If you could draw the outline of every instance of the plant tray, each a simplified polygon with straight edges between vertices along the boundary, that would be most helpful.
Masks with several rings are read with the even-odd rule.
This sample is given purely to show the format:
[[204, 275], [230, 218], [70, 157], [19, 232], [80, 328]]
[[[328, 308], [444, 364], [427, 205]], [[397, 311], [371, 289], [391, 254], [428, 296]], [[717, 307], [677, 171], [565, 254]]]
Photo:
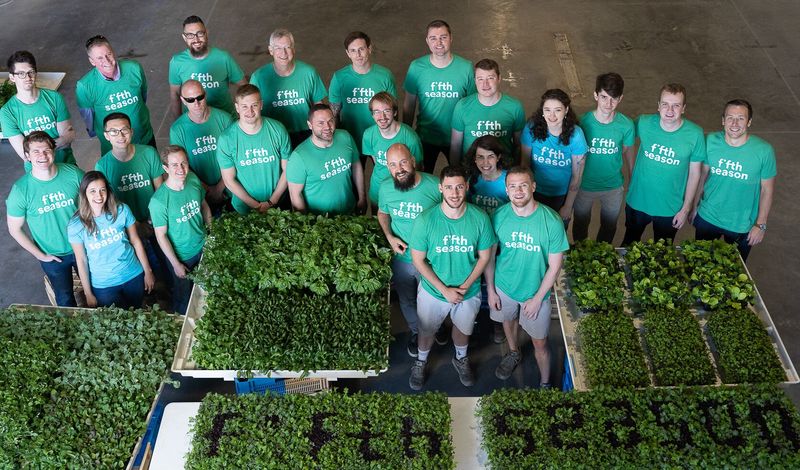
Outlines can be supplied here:
[[171, 370], [184, 376], [196, 378], [219, 378], [230, 381], [238, 377], [284, 379], [292, 379], [303, 378], [336, 380], [340, 378], [363, 378], [374, 377], [389, 369], [375, 370], [329, 370], [299, 371], [277, 370], [264, 371], [252, 370], [248, 371], [230, 370], [208, 370], [199, 368], [192, 358], [191, 352], [195, 344], [194, 332], [198, 321], [205, 314], [206, 298], [207, 292], [195, 283], [190, 299], [187, 311], [177, 345]]
[[[587, 375], [585, 360], [582, 353], [580, 339], [576, 333], [577, 328], [581, 318], [588, 314], [579, 309], [571, 292], [571, 280], [562, 268], [554, 286], [556, 300], [559, 304], [559, 313], [567, 358], [569, 362], [569, 372], [576, 392], [590, 390]], [[787, 379], [783, 384], [793, 384], [800, 383], [800, 378], [758, 290], [746, 265], [739, 257], [749, 279], [753, 283], [755, 290], [755, 302], [750, 308], [761, 321], [772, 343], [774, 349], [781, 363]], [[716, 349], [710, 340], [706, 327], [706, 316], [710, 313], [695, 306], [689, 310], [697, 317], [702, 330], [704, 340], [709, 348], [717, 377], [716, 383], [710, 386], [734, 385], [736, 384], [723, 384], [719, 377], [716, 355]], [[625, 299], [624, 312], [633, 317], [630, 307], [630, 292], [627, 283], [624, 287]], [[626, 272], [629, 272], [624, 256], [626, 252], [625, 248], [616, 248], [619, 259]], [[634, 317], [634, 325], [642, 337], [642, 318]], [[654, 376], [651, 371], [651, 386], [658, 388], [670, 388], [656, 386]]]

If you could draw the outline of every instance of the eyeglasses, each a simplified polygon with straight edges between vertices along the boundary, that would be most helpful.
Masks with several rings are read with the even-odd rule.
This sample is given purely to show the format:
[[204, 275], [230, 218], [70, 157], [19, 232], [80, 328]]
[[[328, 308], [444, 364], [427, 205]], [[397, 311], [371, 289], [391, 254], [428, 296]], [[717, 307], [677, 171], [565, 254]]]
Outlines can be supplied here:
[[192, 40], [196, 38], [198, 38], [202, 39], [206, 37], [207, 33], [204, 31], [200, 31], [196, 33], [182, 33], [183, 37], [187, 39]]
[[33, 70], [29, 70], [31, 71], [15, 72], [12, 74], [19, 79], [31, 78], [35, 78], [37, 74], [37, 72]]
[[196, 101], [200, 102], [204, 100], [206, 96], [205, 94], [202, 94], [195, 97], [183, 97], [182, 95], [182, 99], [186, 101], [188, 103], [193, 103]]
[[372, 111], [372, 115], [377, 117], [378, 116], [384, 115], [386, 116], [390, 116], [394, 114], [394, 110], [392, 109], [385, 109], [381, 110], [377, 109]]
[[126, 127], [127, 128], [122, 128], [118, 129], [114, 128], [106, 129], [105, 132], [110, 135], [110, 136], [115, 137], [121, 134], [122, 136], [126, 136], [130, 135], [131, 131], [131, 129]]

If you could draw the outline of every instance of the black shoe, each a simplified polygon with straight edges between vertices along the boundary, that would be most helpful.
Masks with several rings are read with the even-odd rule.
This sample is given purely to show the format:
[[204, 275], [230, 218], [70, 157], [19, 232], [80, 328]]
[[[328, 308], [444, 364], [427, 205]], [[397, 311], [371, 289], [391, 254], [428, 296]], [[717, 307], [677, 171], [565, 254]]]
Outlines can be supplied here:
[[542, 390], [551, 390], [552, 388], [552, 384], [548, 383], [541, 383], [539, 387]]
[[409, 355], [414, 358], [418, 358], [418, 334], [411, 332], [407, 345], [407, 351]]
[[468, 356], [465, 356], [461, 359], [456, 359], [454, 356], [451, 362], [458, 374], [460, 380], [463, 385], [468, 387], [474, 385], [475, 381], [475, 378], [470, 365], [468, 358]]

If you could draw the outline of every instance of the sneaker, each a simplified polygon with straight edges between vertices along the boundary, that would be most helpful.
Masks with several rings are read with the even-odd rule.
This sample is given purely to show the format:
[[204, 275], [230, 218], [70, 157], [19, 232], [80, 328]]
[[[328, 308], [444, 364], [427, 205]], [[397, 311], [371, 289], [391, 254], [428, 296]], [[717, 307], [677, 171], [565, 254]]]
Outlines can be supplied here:
[[493, 342], [496, 344], [501, 344], [505, 342], [506, 338], [503, 328], [502, 324], [495, 323], [494, 326]]
[[443, 325], [435, 334], [435, 342], [439, 345], [447, 345], [450, 337], [449, 333]]
[[512, 374], [514, 370], [521, 360], [520, 353], [517, 351], [511, 351], [505, 355], [496, 369], [495, 372], [496, 377], [501, 380], [507, 380]]
[[453, 356], [452, 363], [458, 374], [460, 380], [463, 385], [468, 387], [474, 385], [475, 379], [469, 363], [468, 356], [466, 356], [461, 359], [457, 359]]
[[411, 333], [407, 345], [407, 351], [410, 356], [414, 358], [418, 358], [418, 335], [415, 333]]
[[416, 360], [412, 366], [410, 375], [409, 380], [409, 385], [411, 389], [415, 390], [419, 390], [422, 388], [425, 378], [425, 370], [426, 362], [424, 361]]
[[539, 389], [544, 390], [550, 390], [552, 389], [552, 385], [549, 383], [541, 383], [539, 387]]

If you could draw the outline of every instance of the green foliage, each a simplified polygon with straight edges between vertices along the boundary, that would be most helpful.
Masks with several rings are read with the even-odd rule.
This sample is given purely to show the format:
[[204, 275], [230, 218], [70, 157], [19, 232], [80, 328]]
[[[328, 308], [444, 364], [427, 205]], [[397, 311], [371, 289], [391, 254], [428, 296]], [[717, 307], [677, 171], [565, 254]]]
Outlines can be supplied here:
[[709, 317], [707, 324], [708, 331], [715, 346], [718, 356], [718, 363], [721, 377], [724, 383], [758, 383], [762, 382], [773, 383], [781, 382], [786, 380], [786, 376], [768, 335], [758, 317], [750, 310], [731, 310], [715, 310]]
[[685, 258], [690, 276], [691, 293], [692, 297], [708, 310], [721, 309], [746, 309], [748, 304], [754, 304], [755, 296], [755, 289], [744, 269], [737, 249], [735, 244], [729, 244], [720, 239], [709, 241], [698, 240], [685, 242], [682, 246], [682, 253]]
[[737, 387], [711, 387], [635, 390], [601, 390], [563, 394], [537, 391], [502, 389], [482, 398], [477, 412], [482, 428], [483, 442], [492, 468], [558, 468], [800, 468], [800, 415], [780, 389], [768, 386], [741, 386]]
[[633, 386], [638, 387], [648, 386], [650, 382], [641, 345], [631, 317], [616, 313], [605, 315], [595, 313], [582, 318], [578, 328], [578, 333], [582, 346], [582, 352], [586, 360], [588, 380], [592, 387], [604, 386], [623, 387]]
[[625, 258], [630, 270], [633, 282], [631, 293], [633, 300], [643, 309], [654, 307], [665, 307], [671, 309], [684, 309], [689, 307], [691, 303], [684, 266], [673, 247], [669, 242], [662, 239], [658, 241], [634, 242], [627, 250]]
[[0, 108], [2, 108], [9, 99], [16, 94], [16, 88], [14, 84], [10, 80], [6, 80], [6, 81], [0, 84]]
[[204, 399], [194, 423], [194, 436], [191, 452], [187, 455], [186, 468], [196, 470], [232, 468], [282, 469], [287, 468], [346, 469], [455, 469], [451, 439], [449, 405], [445, 395], [430, 393], [415, 395], [389, 394], [349, 394], [345, 391], [312, 396], [304, 395], [267, 396], [254, 394], [238, 396], [210, 394]]
[[687, 310], [651, 309], [644, 312], [644, 337], [655, 377], [656, 385], [662, 386], [675, 385], [707, 385], [715, 382], [715, 375], [706, 344], [696, 317]]
[[618, 257], [612, 245], [604, 242], [598, 242], [591, 240], [585, 240], [577, 243], [569, 252], [565, 262], [565, 270], [569, 276], [571, 290], [575, 297], [577, 306], [584, 312], [622, 313], [624, 295], [623, 287], [625, 279], [624, 273], [620, 266]]
[[120, 468], [125, 466], [137, 440], [146, 430], [145, 418], [172, 358], [180, 327], [175, 318], [160, 311], [148, 312], [140, 310], [100, 309], [71, 316], [60, 312], [19, 309], [0, 310], [0, 467], [61, 468]]

